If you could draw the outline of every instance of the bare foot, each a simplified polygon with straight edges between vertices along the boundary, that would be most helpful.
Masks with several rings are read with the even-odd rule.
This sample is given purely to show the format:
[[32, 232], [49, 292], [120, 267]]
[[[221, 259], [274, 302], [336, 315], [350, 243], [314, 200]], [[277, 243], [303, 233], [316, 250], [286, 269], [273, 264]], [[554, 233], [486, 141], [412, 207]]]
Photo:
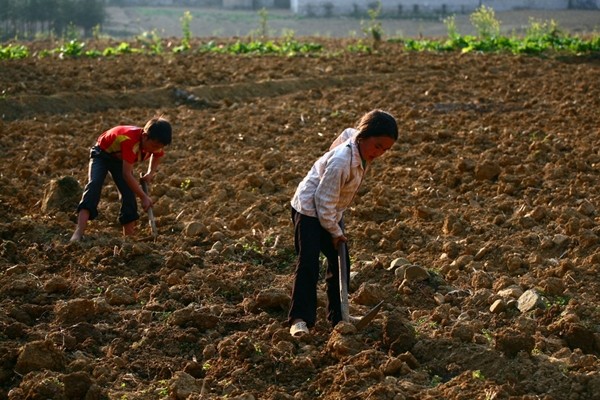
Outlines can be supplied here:
[[79, 241], [82, 239], [83, 235], [77, 228], [70, 239], [71, 242]]
[[135, 234], [136, 223], [137, 222], [133, 221], [122, 226], [123, 230], [123, 235], [126, 236], [131, 236]]

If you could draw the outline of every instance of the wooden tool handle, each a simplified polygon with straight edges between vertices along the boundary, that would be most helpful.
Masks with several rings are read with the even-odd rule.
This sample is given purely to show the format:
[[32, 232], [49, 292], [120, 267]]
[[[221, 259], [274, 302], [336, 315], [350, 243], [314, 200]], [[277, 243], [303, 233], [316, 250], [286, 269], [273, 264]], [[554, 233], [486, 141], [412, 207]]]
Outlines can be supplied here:
[[348, 288], [348, 273], [346, 255], [346, 245], [344, 242], [340, 242], [338, 246], [339, 271], [340, 289], [341, 311], [343, 321], [349, 322], [349, 311]]
[[[153, 237], [156, 238], [158, 234], [152, 207], [150, 207], [147, 211], [150, 225]], [[148, 185], [146, 181], [141, 179], [140, 178], [140, 183], [143, 191], [148, 195]]]

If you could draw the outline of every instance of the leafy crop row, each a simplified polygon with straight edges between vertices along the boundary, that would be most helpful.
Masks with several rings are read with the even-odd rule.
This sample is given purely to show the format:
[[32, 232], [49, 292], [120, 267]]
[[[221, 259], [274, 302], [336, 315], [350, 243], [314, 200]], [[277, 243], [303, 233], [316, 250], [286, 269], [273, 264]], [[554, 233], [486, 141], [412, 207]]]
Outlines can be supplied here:
[[[509, 37], [500, 35], [500, 22], [496, 20], [493, 9], [482, 6], [470, 16], [471, 22], [476, 29], [478, 35], [462, 35], [457, 32], [453, 16], [444, 20], [448, 31], [448, 37], [442, 40], [432, 39], [390, 38], [387, 42], [400, 45], [408, 51], [427, 51], [446, 52], [451, 51], [472, 52], [509, 52], [515, 54], [541, 54], [549, 51], [579, 54], [583, 53], [600, 52], [600, 35], [595, 35], [589, 39], [563, 33], [554, 21], [544, 22], [530, 20], [530, 24], [524, 37]], [[318, 53], [324, 50], [324, 45], [312, 42], [298, 42], [291, 33], [278, 40], [269, 40], [268, 35], [268, 13], [264, 10], [260, 12], [261, 20], [260, 28], [256, 33], [258, 39], [251, 35], [247, 40], [238, 40], [233, 43], [218, 43], [211, 41], [201, 44], [196, 49], [192, 49], [190, 25], [191, 15], [188, 11], [181, 17], [183, 36], [180, 44], [176, 46], [167, 43], [170, 52], [179, 53], [196, 51], [200, 53], [257, 54], [293, 55]], [[76, 39], [69, 40], [55, 48], [34, 52], [36, 57], [104, 57], [135, 53], [159, 55], [165, 51], [165, 42], [154, 32], [146, 32], [138, 37], [133, 43], [123, 42], [114, 47], [108, 46], [102, 49], [86, 49], [86, 43]], [[347, 46], [347, 52], [374, 52], [383, 40], [383, 30], [378, 20], [380, 7], [370, 12], [370, 20], [363, 28], [363, 32], [373, 40], [369, 43], [360, 39]], [[8, 44], [0, 47], [0, 60], [19, 59], [31, 56], [32, 52], [24, 44]]]
[[407, 50], [416, 51], [455, 51], [468, 52], [472, 51], [489, 52], [507, 51], [516, 54], [540, 54], [548, 51], [582, 53], [596, 52], [600, 51], [600, 36], [597, 35], [589, 39], [568, 35], [562, 32], [554, 21], [546, 22], [538, 22], [530, 19], [530, 24], [525, 37], [508, 37], [499, 35], [500, 25], [495, 18], [492, 10], [484, 6], [472, 15], [471, 19], [478, 32], [478, 36], [468, 35], [461, 35], [455, 31], [453, 16], [445, 20], [448, 30], [448, 36], [446, 40], [407, 39], [398, 41], [403, 43]]
[[[221, 44], [211, 41], [201, 45], [196, 49], [199, 53], [246, 54], [265, 54], [288, 55], [315, 53], [319, 52], [323, 49], [323, 45], [316, 43], [304, 43], [293, 40], [271, 41], [252, 41], [244, 42], [239, 40], [233, 43]], [[125, 54], [141, 54], [158, 55], [163, 52], [161, 45], [134, 47], [128, 42], [122, 42], [116, 46], [108, 46], [101, 50], [95, 49], [86, 50], [86, 43], [78, 40], [71, 40], [53, 49], [45, 49], [36, 53], [36, 57], [56, 57], [60, 59], [67, 58], [88, 57], [92, 58], [101, 57], [117, 56]], [[27, 46], [20, 44], [9, 44], [0, 48], [0, 60], [20, 59], [32, 56], [31, 52]], [[191, 51], [190, 45], [182, 45], [172, 47], [172, 52], [179, 53]]]
[[546, 36], [538, 38], [524, 38], [524, 39], [505, 37], [492, 37], [483, 39], [473, 36], [457, 36], [444, 41], [432, 40], [423, 40], [407, 39], [402, 41], [407, 50], [416, 51], [457, 51], [468, 52], [472, 51], [489, 52], [507, 51], [516, 54], [540, 54], [549, 51], [563, 51], [573, 53], [583, 53], [596, 52], [600, 51], [600, 36], [587, 40], [578, 37], [560, 36]]
[[300, 53], [314, 53], [323, 50], [323, 45], [316, 43], [303, 43], [292, 40], [286, 40], [279, 42], [269, 40], [264, 42], [262, 41], [251, 41], [246, 43], [238, 40], [235, 43], [227, 45], [219, 44], [211, 41], [199, 47], [199, 52], [206, 52], [227, 53], [238, 54], [279, 54], [292, 55]]
[[[600, 35], [587, 40], [578, 37], [545, 35], [540, 37], [512, 38], [502, 36], [498, 37], [482, 38], [467, 35], [450, 37], [446, 40], [420, 39], [390, 39], [388, 42], [402, 44], [407, 51], [430, 51], [443, 52], [454, 51], [469, 52], [473, 51], [486, 52], [495, 52], [506, 51], [515, 54], [539, 54], [549, 51], [557, 51], [578, 54], [596, 52], [600, 52]], [[212, 40], [202, 44], [194, 51], [201, 53], [216, 53], [240, 55], [245, 54], [263, 55], [268, 54], [291, 56], [298, 54], [313, 54], [321, 52], [325, 49], [323, 45], [315, 42], [302, 42], [292, 39], [279, 40], [253, 40], [245, 41], [239, 40], [233, 43], [219, 43]], [[108, 46], [103, 49], [86, 49], [86, 43], [78, 40], [71, 40], [53, 49], [42, 50], [35, 53], [37, 57], [56, 57], [60, 59], [68, 57], [105, 57], [136, 53], [143, 54], [159, 55], [164, 51], [162, 44], [157, 43], [135, 47], [130, 42], [122, 42], [116, 46]], [[0, 45], [0, 60], [20, 59], [33, 56], [27, 45], [19, 44], [9, 44], [5, 46]], [[373, 48], [361, 39], [345, 48], [350, 52], [373, 52]], [[172, 48], [172, 52], [176, 53], [193, 51], [190, 46], [179, 45]]]

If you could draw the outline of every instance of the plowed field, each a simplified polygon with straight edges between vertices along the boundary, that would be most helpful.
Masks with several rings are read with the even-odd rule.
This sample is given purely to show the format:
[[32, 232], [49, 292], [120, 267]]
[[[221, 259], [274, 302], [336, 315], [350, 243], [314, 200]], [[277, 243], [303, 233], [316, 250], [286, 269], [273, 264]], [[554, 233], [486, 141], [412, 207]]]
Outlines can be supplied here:
[[[0, 398], [21, 399], [534, 399], [557, 400], [600, 399], [600, 173], [600, 59], [596, 56], [516, 56], [504, 54], [406, 53], [398, 45], [384, 44], [376, 54], [341, 53], [326, 56], [132, 55], [95, 59], [30, 59], [1, 62], [0, 142]], [[352, 315], [362, 315], [381, 299], [385, 303], [378, 317], [362, 331], [342, 323], [333, 331], [324, 318], [324, 293], [320, 287], [319, 323], [310, 335], [298, 340], [289, 336], [286, 318], [294, 266], [293, 233], [288, 203], [299, 181], [336, 136], [372, 108], [383, 108], [397, 117], [401, 135], [394, 147], [375, 163], [345, 218], [353, 267], [350, 301]], [[69, 243], [75, 224], [74, 209], [86, 180], [89, 149], [101, 132], [117, 124], [141, 124], [156, 114], [164, 114], [174, 125], [174, 139], [152, 188], [159, 235], [153, 240], [144, 214], [136, 238], [122, 239], [117, 221], [118, 197], [111, 180], [106, 181], [98, 219], [91, 222], [83, 242]], [[428, 272], [428, 276], [413, 280], [391, 264], [399, 258]], [[339, 39], [322, 40], [328, 49], [343, 48]]]

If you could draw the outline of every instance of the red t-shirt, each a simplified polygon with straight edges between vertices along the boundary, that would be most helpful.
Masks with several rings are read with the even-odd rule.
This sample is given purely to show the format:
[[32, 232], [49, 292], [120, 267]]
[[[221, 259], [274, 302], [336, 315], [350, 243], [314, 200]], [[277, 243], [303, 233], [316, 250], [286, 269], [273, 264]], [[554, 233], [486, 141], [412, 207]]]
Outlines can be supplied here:
[[165, 154], [163, 150], [155, 153], [142, 151], [140, 145], [143, 129], [139, 127], [131, 126], [116, 126], [103, 133], [98, 139], [97, 143], [101, 149], [118, 158], [132, 164], [149, 159], [152, 154], [155, 157], [161, 157]]

